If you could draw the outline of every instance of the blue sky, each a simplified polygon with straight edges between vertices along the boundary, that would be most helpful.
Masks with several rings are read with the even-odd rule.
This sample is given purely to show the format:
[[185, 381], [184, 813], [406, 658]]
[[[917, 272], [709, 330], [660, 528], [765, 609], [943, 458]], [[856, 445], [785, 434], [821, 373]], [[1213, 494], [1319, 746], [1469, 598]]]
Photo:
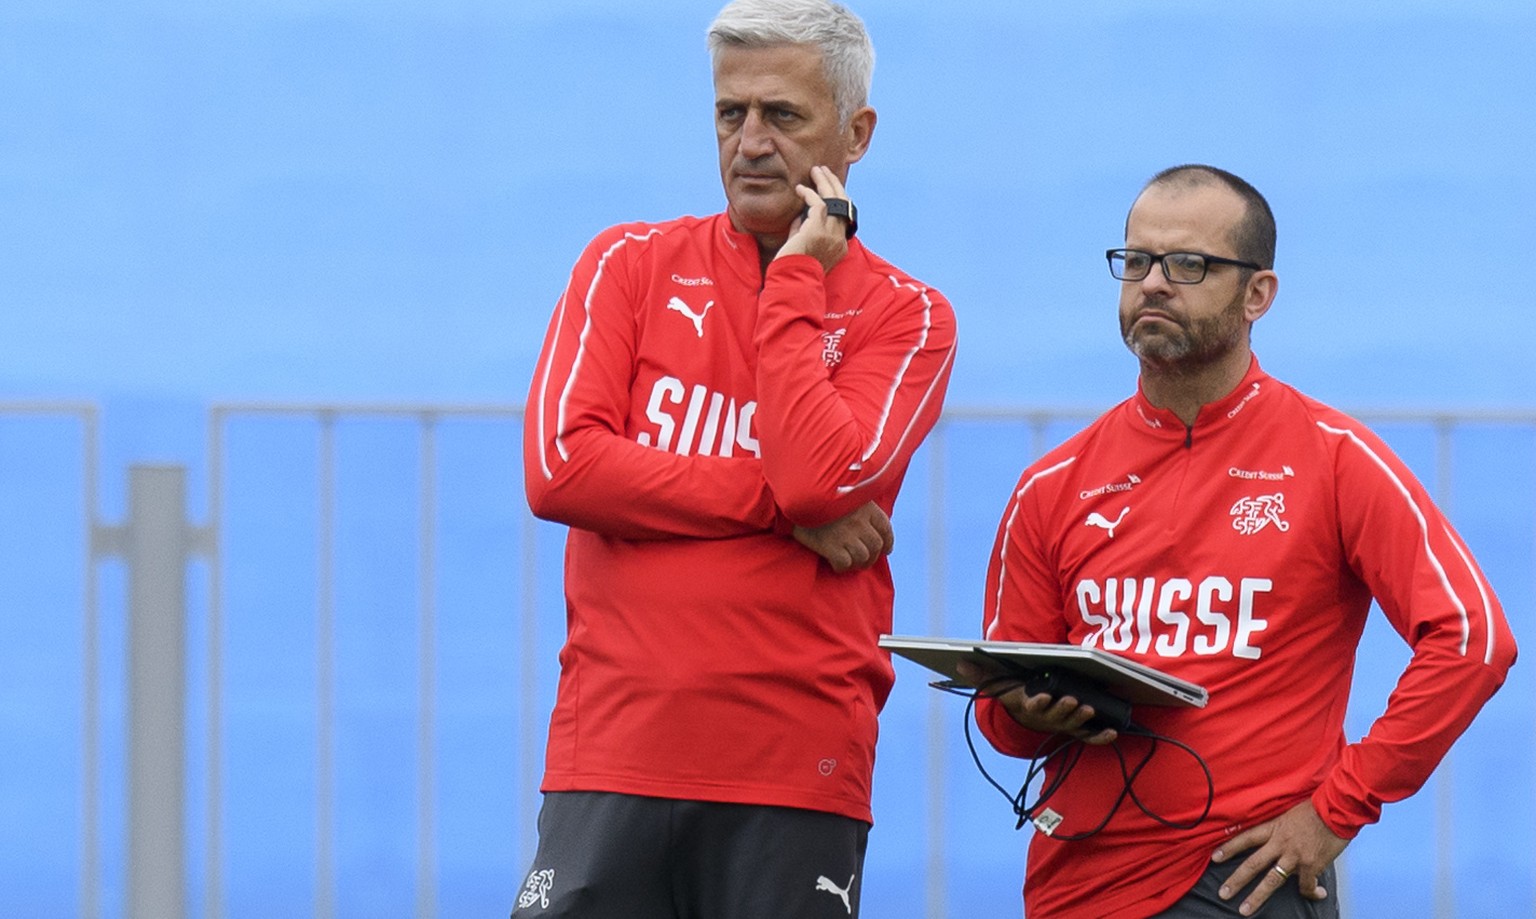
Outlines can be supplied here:
[[[215, 7], [176, 0], [8, 3], [0, 14], [0, 273], [0, 393], [14, 397], [521, 401], [547, 315], [582, 244], [609, 223], [719, 210], [703, 32], [715, 3], [562, 3], [249, 0]], [[950, 295], [960, 315], [962, 348], [951, 403], [1108, 404], [1129, 389], [1135, 366], [1114, 336], [1113, 287], [1101, 262], [1142, 179], [1173, 162], [1208, 161], [1245, 175], [1270, 197], [1280, 221], [1280, 299], [1255, 334], [1266, 367], [1330, 402], [1347, 405], [1529, 406], [1536, 381], [1523, 336], [1535, 303], [1521, 263], [1536, 229], [1536, 3], [1083, 3], [1044, 11], [999, 0], [954, 7], [900, 0], [859, 3], [877, 43], [875, 146], [851, 178], [869, 245]]]

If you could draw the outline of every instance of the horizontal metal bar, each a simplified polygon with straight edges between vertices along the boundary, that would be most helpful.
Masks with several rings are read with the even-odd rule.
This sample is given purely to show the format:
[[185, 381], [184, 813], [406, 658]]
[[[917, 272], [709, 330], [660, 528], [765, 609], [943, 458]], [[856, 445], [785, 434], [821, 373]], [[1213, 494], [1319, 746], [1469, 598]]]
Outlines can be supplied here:
[[66, 415], [89, 418], [94, 418], [98, 411], [96, 403], [53, 400], [26, 400], [10, 401], [0, 400], [0, 415], [10, 414], [21, 415]]
[[[1363, 421], [1409, 422], [1431, 424], [1536, 424], [1536, 409], [1483, 409], [1473, 408], [1457, 409], [1341, 408], [1346, 414]], [[1085, 418], [1096, 418], [1113, 406], [1087, 407], [1077, 406], [958, 406], [945, 408], [940, 418], [955, 421], [986, 421], [1011, 420], [1046, 423]]]
[[[214, 404], [209, 410], [216, 418], [237, 415], [424, 416], [467, 416], [521, 418], [524, 414], [523, 405], [488, 403], [482, 404], [273, 402], [233, 402]], [[1444, 424], [1536, 424], [1536, 409], [1438, 408], [1342, 408], [1344, 412], [1363, 421]], [[1017, 421], [1042, 424], [1097, 417], [1113, 406], [1076, 406], [975, 405], [946, 407], [940, 419], [950, 421]], [[37, 404], [15, 403], [17, 411], [54, 412], [92, 410], [91, 406], [73, 406], [69, 403]], [[0, 402], [0, 415], [13, 408]]]
[[522, 405], [499, 404], [355, 403], [253, 402], [214, 404], [209, 410], [215, 420], [232, 415], [285, 415], [413, 417], [420, 416], [471, 416], [521, 418], [524, 412]]

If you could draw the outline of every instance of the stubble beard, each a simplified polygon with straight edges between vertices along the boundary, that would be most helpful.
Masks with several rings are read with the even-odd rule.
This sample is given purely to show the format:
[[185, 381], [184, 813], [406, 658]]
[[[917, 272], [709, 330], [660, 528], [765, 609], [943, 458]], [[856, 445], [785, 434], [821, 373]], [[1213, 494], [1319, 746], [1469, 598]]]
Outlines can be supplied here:
[[[783, 165], [771, 154], [754, 159], [734, 161], [725, 168], [722, 176], [729, 206], [743, 224], [742, 228], [755, 235], [773, 235], [786, 234], [799, 209], [798, 196], [793, 192], [794, 181], [784, 173]], [[741, 178], [742, 173], [774, 176], [776, 180], [755, 182]], [[752, 191], [742, 186], [769, 185], [771, 190], [759, 187]]]
[[1194, 320], [1175, 315], [1167, 319], [1177, 327], [1170, 332], [1138, 329], [1134, 320], [1122, 326], [1122, 337], [1127, 346], [1144, 365], [1164, 374], [1177, 375], [1193, 374], [1219, 362], [1239, 346], [1245, 333], [1243, 298], [1237, 297], [1216, 315]]

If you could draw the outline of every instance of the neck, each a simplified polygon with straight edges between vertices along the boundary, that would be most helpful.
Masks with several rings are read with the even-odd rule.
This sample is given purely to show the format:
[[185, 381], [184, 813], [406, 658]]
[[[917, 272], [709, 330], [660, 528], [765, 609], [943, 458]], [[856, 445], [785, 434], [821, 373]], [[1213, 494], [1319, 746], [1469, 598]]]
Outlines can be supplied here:
[[781, 229], [771, 232], [762, 232], [743, 226], [743, 221], [738, 216], [733, 207], [728, 206], [726, 213], [733, 229], [737, 232], [750, 236], [755, 240], [759, 254], [760, 268], [765, 274], [770, 262], [775, 258], [789, 236], [789, 227], [785, 226]]
[[762, 272], [766, 273], [769, 263], [775, 258], [785, 242], [786, 237], [777, 235], [772, 236], [760, 234], [754, 234], [757, 244]]
[[1212, 363], [1196, 367], [1189, 367], [1178, 364], [1163, 364], [1143, 359], [1141, 363], [1141, 387], [1146, 398], [1153, 406], [1173, 413], [1187, 426], [1193, 426], [1200, 409], [1205, 405], [1218, 401], [1234, 391], [1247, 373], [1251, 362], [1251, 355], [1247, 348], [1234, 348], [1230, 353]]
[[779, 253], [779, 247], [783, 245], [783, 240], [779, 240], [779, 246], [772, 246], [759, 238], [757, 241], [757, 266], [762, 270], [763, 274], [768, 274], [768, 265]]

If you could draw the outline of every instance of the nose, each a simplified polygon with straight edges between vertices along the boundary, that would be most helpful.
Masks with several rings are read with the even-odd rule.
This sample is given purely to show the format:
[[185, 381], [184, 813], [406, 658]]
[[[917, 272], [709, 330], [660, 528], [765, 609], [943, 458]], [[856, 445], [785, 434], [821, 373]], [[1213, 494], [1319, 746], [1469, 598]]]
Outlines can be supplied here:
[[1146, 276], [1139, 282], [1144, 296], [1151, 296], [1155, 294], [1165, 297], [1173, 293], [1173, 286], [1164, 269], [1164, 262], [1158, 261], [1152, 265]]
[[762, 116], [762, 113], [754, 108], [748, 111], [742, 123], [740, 141], [740, 154], [747, 159], [756, 159], [774, 152], [772, 133]]

